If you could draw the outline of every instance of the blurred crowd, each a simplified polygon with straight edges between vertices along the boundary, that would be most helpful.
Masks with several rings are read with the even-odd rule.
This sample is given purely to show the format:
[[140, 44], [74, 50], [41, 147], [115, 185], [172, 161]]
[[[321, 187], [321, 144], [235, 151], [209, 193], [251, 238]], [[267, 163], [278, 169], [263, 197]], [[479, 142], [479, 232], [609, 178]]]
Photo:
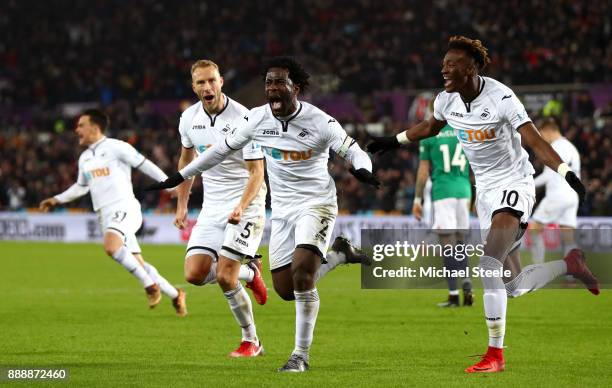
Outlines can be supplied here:
[[[36, 207], [39, 201], [62, 191], [74, 183], [79, 148], [64, 103], [91, 102], [100, 106], [110, 115], [113, 129], [109, 135], [128, 141], [167, 172], [175, 172], [181, 147], [176, 129], [180, 112], [162, 114], [150, 101], [193, 100], [188, 68], [196, 58], [212, 58], [221, 66], [225, 80], [224, 90], [231, 96], [260, 75], [262, 58], [282, 54], [294, 54], [314, 76], [313, 96], [350, 94], [358, 99], [364, 122], [344, 123], [363, 147], [368, 142], [367, 122], [380, 122], [387, 134], [395, 133], [413, 123], [390, 120], [388, 112], [374, 112], [374, 92], [441, 87], [440, 64], [449, 36], [459, 34], [480, 38], [489, 49], [492, 61], [485, 74], [510, 85], [612, 83], [612, 43], [608, 1], [473, 1], [463, 4], [442, 0], [426, 2], [356, 0], [232, 1], [219, 2], [187, 0], [176, 3], [159, 0], [136, 0], [128, 2], [116, 0], [23, 2], [4, 0], [0, 17], [0, 35], [7, 37], [0, 44], [0, 211]], [[562, 131], [582, 152], [582, 175], [589, 191], [588, 201], [580, 208], [580, 215], [612, 215], [611, 147], [612, 123], [612, 104], [597, 108], [585, 92], [559, 112], [530, 112], [535, 120], [542, 115], [559, 114]], [[342, 160], [332, 156], [329, 169], [337, 184], [340, 210], [346, 213], [410, 213], [419, 154], [415, 144], [400, 151], [374, 158], [377, 173], [386, 185], [378, 191], [360, 185], [347, 171]], [[172, 211], [175, 203], [165, 194], [143, 192], [149, 179], [137, 171], [133, 172], [135, 193], [147, 210]], [[190, 206], [197, 208], [201, 204], [202, 188], [199, 182], [194, 187]], [[71, 206], [87, 208], [90, 200], [86, 197]]]
[[[80, 150], [70, 121], [48, 119], [28, 125], [15, 121], [1, 123], [3, 129], [0, 133], [0, 209], [12, 210], [37, 206], [40, 200], [58, 193], [69, 187], [76, 179], [77, 160]], [[339, 207], [342, 213], [359, 214], [410, 214], [414, 194], [415, 176], [418, 165], [418, 150], [415, 144], [397, 151], [373, 158], [377, 174], [385, 185], [379, 190], [374, 190], [361, 184], [348, 173], [345, 162], [332, 154], [330, 161], [330, 172], [337, 185]], [[594, 216], [612, 215], [612, 104], [603, 111], [597, 112], [598, 119], [593, 118], [593, 109], [590, 116], [582, 117], [577, 113], [564, 112], [558, 120], [564, 134], [581, 151], [582, 177], [588, 189], [588, 199], [580, 209], [580, 214]], [[129, 142], [168, 173], [176, 171], [181, 146], [176, 128], [180, 113], [170, 116], [161, 116], [151, 113], [138, 120], [137, 113], [127, 114], [114, 105], [109, 111], [112, 117], [121, 121], [149, 123], [141, 127], [126, 127], [133, 129], [111, 130], [109, 135]], [[143, 189], [150, 181], [136, 170], [133, 173], [134, 191], [146, 210], [173, 212], [174, 202], [167, 194], [147, 193]], [[365, 123], [343, 123], [363, 148], [369, 138]], [[202, 198], [201, 182], [197, 182], [194, 186], [189, 207], [196, 209], [200, 207]], [[390, 135], [398, 132], [411, 124], [385, 120], [384, 132]], [[79, 201], [72, 203], [72, 207], [89, 208], [89, 199], [87, 195]], [[542, 114], [531, 112], [531, 116], [536, 123]], [[534, 161], [537, 170], [541, 170], [542, 165]]]
[[612, 81], [612, 44], [610, 30], [609, 2], [600, 0], [586, 1], [567, 0], [554, 2], [509, 0], [500, 2], [481, 0], [459, 3], [448, 1], [299, 0], [283, 2], [270, 0], [252, 1], [231, 0], [221, 1], [184, 0], [179, 3], [159, 0], [100, 0], [73, 2], [58, 0], [35, 2], [5, 0], [0, 15], [0, 35], [7, 37], [0, 45], [0, 104], [35, 104], [43, 106], [69, 101], [100, 101], [105, 105], [121, 99], [137, 100], [186, 98], [190, 96], [189, 67], [196, 58], [211, 57], [222, 66], [228, 89], [231, 93], [259, 74], [262, 57], [291, 53], [306, 63], [313, 73], [321, 75], [321, 91], [367, 93], [377, 90], [440, 87], [439, 67], [449, 36], [459, 33], [481, 39], [490, 50], [492, 62], [487, 75], [512, 85]]

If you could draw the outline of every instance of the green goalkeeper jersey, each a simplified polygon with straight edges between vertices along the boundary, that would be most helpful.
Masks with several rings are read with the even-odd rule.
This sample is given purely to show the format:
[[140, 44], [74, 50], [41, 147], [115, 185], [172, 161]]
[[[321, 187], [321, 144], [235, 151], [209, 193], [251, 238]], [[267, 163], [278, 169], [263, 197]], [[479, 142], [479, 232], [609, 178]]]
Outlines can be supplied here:
[[420, 160], [426, 160], [430, 161], [431, 168], [432, 190], [432, 201], [448, 198], [471, 198], [471, 184], [469, 178], [469, 164], [464, 154], [461, 146], [456, 136], [452, 127], [446, 125], [437, 136], [421, 140], [419, 145], [420, 155]]

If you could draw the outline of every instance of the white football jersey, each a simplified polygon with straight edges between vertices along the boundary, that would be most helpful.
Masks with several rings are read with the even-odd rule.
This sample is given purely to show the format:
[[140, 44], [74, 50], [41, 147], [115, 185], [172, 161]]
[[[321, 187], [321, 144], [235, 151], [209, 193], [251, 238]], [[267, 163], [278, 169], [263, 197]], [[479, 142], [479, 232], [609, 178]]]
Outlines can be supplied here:
[[104, 137], [81, 153], [78, 162], [78, 173], [77, 184], [89, 187], [94, 210], [96, 211], [105, 206], [121, 200], [135, 198], [131, 180], [131, 168], [137, 168], [147, 159], [128, 143], [115, 139]]
[[511, 182], [519, 181], [526, 176], [533, 175], [535, 171], [528, 159], [528, 155], [521, 145], [521, 137], [517, 129], [522, 125], [531, 121], [523, 105], [509, 87], [491, 78], [479, 76], [480, 84], [479, 95], [469, 103], [464, 102], [459, 93], [448, 93], [444, 91], [438, 94], [434, 102], [434, 116], [436, 120], [445, 121], [453, 128], [469, 161], [475, 176], [477, 189], [487, 189], [496, 188]]
[[[536, 184], [539, 182], [545, 182], [546, 186], [546, 196], [550, 196], [558, 198], [566, 197], [570, 193], [575, 194], [577, 200], [577, 195], [562, 176], [545, 165], [543, 172], [536, 179]], [[571, 170], [580, 178], [581, 161], [579, 153], [575, 146], [568, 140], [564, 137], [562, 137], [551, 143], [552, 148], [558, 153], [563, 162], [567, 163]]]
[[[253, 160], [259, 160], [264, 158], [261, 149], [257, 143], [251, 142], [241, 150], [234, 153], [218, 165], [202, 173], [203, 180], [204, 196], [202, 208], [221, 207], [224, 211], [229, 207], [233, 208], [240, 199], [243, 193], [249, 178], [249, 173], [244, 161]], [[225, 137], [232, 131], [236, 120], [242, 120], [249, 110], [245, 107], [225, 95], [225, 107], [217, 114], [211, 117], [203, 107], [200, 101], [186, 109], [180, 118], [179, 129], [182, 146], [186, 148], [194, 148], [198, 155], [204, 152], [214, 144], [224, 141]], [[266, 186], [265, 182], [251, 204], [265, 205]]]
[[283, 120], [274, 116], [268, 104], [254, 108], [244, 117], [243, 122], [235, 133], [230, 134], [226, 140], [228, 146], [233, 149], [240, 148], [245, 138], [255, 140], [261, 147], [266, 158], [272, 201], [272, 219], [283, 218], [299, 209], [320, 205], [328, 205], [337, 206], [336, 191], [335, 184], [328, 171], [329, 152], [330, 148], [344, 158], [348, 148], [355, 143], [335, 119], [307, 102], [299, 101], [299, 106], [295, 113]]

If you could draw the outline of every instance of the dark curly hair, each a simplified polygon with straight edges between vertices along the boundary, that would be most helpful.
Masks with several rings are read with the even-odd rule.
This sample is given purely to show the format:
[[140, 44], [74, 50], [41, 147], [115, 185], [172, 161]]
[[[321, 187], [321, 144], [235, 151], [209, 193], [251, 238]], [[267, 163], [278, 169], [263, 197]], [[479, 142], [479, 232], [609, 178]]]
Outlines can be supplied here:
[[477, 39], [471, 39], [464, 36], [454, 36], [450, 38], [448, 45], [448, 50], [455, 49], [465, 51], [468, 55], [472, 57], [478, 66], [479, 71], [481, 71], [491, 62], [488, 53], [488, 49], [484, 47], [481, 41]]
[[305, 70], [303, 66], [292, 57], [288, 56], [281, 56], [272, 58], [267, 61], [262, 74], [264, 80], [270, 68], [283, 68], [289, 70], [289, 77], [295, 85], [297, 85], [302, 93], [306, 91], [310, 85], [309, 81], [310, 75]]

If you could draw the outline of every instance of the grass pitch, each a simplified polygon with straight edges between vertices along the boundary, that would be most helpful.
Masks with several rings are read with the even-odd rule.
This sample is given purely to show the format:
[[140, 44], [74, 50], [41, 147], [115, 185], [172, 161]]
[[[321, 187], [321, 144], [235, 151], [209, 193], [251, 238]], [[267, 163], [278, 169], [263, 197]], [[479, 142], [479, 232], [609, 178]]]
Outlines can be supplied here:
[[[184, 318], [176, 317], [167, 298], [154, 310], [147, 309], [145, 297], [136, 280], [105, 255], [100, 245], [0, 242], [1, 293], [3, 299], [0, 305], [0, 367], [69, 368], [70, 380], [53, 385], [117, 387], [124, 386], [238, 386], [518, 386], [612, 386], [612, 292], [605, 290], [596, 298], [583, 289], [561, 290], [544, 290], [509, 301], [506, 343], [507, 371], [492, 375], [466, 375], [462, 370], [477, 360], [467, 356], [485, 352], [487, 334], [482, 311], [481, 291], [477, 290], [477, 305], [472, 308], [440, 309], [435, 304], [445, 298], [444, 290], [360, 290], [358, 266], [342, 266], [327, 275], [318, 285], [321, 304], [311, 356], [311, 372], [297, 375], [276, 373], [276, 369], [285, 362], [293, 347], [294, 323], [294, 304], [283, 301], [273, 293], [269, 272], [264, 270], [271, 297], [265, 306], [253, 305], [258, 332], [267, 354], [255, 359], [229, 359], [226, 355], [239, 344], [240, 333], [218, 286], [185, 286], [182, 273], [184, 247], [180, 246], [143, 246], [144, 255], [167, 279], [186, 288], [189, 314]], [[17, 386], [33, 386], [36, 382], [13, 383]]]

